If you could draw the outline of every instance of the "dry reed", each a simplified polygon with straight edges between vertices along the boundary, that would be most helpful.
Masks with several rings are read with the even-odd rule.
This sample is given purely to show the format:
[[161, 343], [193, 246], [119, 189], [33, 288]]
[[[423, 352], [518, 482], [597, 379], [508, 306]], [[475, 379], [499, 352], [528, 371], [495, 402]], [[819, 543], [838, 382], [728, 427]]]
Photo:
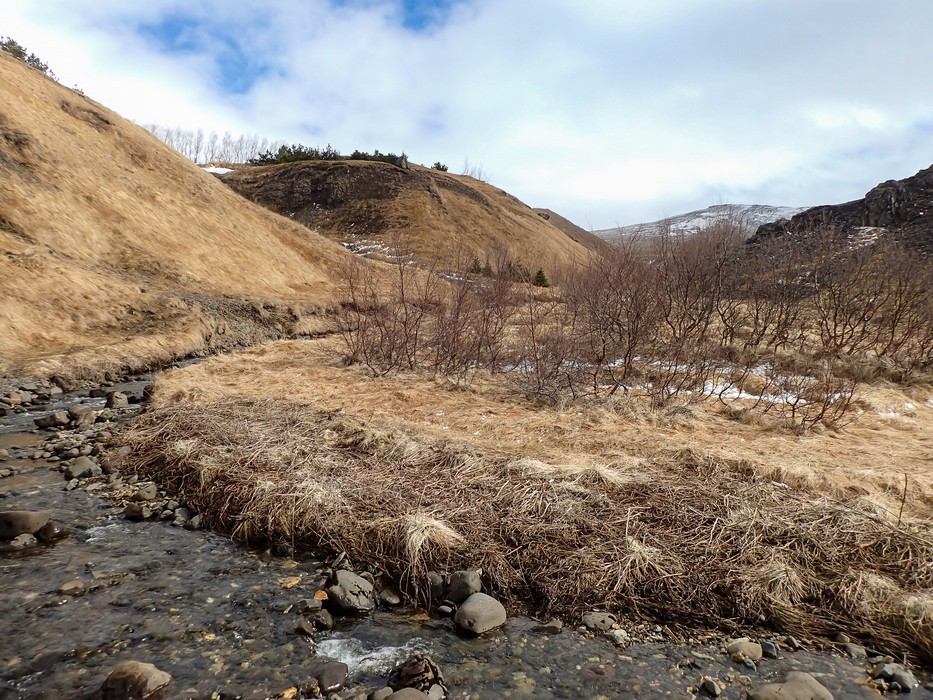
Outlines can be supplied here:
[[797, 635], [826, 635], [843, 630], [891, 653], [909, 652], [928, 661], [933, 657], [931, 606], [933, 534], [929, 521], [912, 517], [901, 520], [866, 498], [836, 499], [756, 478], [740, 469], [687, 450], [628, 471], [623, 467], [568, 468], [411, 436], [337, 411], [327, 412], [283, 401], [232, 399], [195, 406], [178, 404], [150, 412], [119, 439], [132, 448], [131, 467], [164, 482], [205, 515], [208, 524], [247, 540], [286, 541], [328, 553], [345, 552], [354, 562], [378, 567], [415, 601], [427, 602], [427, 571], [482, 567], [490, 590], [516, 608], [571, 617], [595, 606], [670, 624], [728, 629], [761, 621]]

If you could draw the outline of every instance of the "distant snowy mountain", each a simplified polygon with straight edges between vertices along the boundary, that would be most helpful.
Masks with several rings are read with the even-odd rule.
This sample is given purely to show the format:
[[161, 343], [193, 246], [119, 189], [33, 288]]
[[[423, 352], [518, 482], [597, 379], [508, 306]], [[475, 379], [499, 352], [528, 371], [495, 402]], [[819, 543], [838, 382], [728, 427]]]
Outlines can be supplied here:
[[674, 216], [663, 220], [594, 231], [593, 233], [609, 241], [636, 234], [644, 236], [655, 236], [668, 229], [673, 232], [689, 234], [694, 234], [706, 228], [713, 222], [727, 218], [739, 221], [747, 228], [749, 237], [762, 225], [782, 219], [788, 219], [808, 208], [801, 208], [761, 205], [742, 205], [724, 204], [711, 206], [705, 209]]

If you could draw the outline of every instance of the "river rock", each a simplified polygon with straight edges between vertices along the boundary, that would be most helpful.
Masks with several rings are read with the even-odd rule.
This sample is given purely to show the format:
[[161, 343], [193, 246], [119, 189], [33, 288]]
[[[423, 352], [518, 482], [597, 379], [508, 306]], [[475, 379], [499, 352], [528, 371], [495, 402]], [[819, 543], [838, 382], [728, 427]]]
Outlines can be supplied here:
[[295, 634], [310, 637], [314, 637], [316, 630], [313, 624], [304, 618], [299, 618], [296, 622], [294, 630]]
[[402, 601], [401, 597], [398, 592], [393, 589], [388, 587], [383, 587], [378, 594], [379, 601], [388, 607], [393, 607], [401, 605]]
[[751, 641], [748, 637], [737, 639], [731, 642], [727, 647], [728, 654], [733, 655], [741, 654], [745, 658], [749, 659], [756, 663], [761, 660], [763, 655], [761, 644]]
[[333, 629], [334, 621], [330, 612], [325, 609], [320, 609], [313, 612], [308, 615], [308, 620], [316, 629], [325, 631]]
[[330, 661], [319, 665], [313, 668], [311, 673], [318, 681], [320, 690], [324, 693], [335, 693], [340, 691], [343, 687], [346, 681], [348, 675], [349, 669], [348, 665], [342, 662]]
[[8, 450], [4, 449], [0, 449], [0, 461], [4, 461], [8, 459], [9, 459], [10, 454]]
[[148, 519], [152, 517], [152, 510], [146, 505], [139, 503], [129, 503], [124, 510], [124, 516], [131, 520], [139, 521]]
[[145, 482], [138, 485], [138, 487], [132, 498], [135, 501], [152, 501], [156, 499], [158, 495], [157, 485], [152, 482]]
[[447, 587], [446, 595], [446, 599], [458, 605], [474, 594], [482, 591], [481, 575], [481, 571], [457, 571], [450, 575]]
[[106, 394], [106, 399], [105, 408], [112, 409], [126, 408], [129, 403], [127, 395], [122, 392], [115, 392], [111, 391]]
[[700, 687], [709, 697], [720, 697], [722, 691], [717, 681], [709, 676], [704, 676], [701, 680]]
[[894, 663], [879, 663], [871, 670], [871, 677], [876, 679], [880, 678], [890, 683], [898, 683], [903, 692], [908, 692], [919, 685], [917, 680], [911, 671], [900, 664]]
[[415, 689], [430, 698], [446, 699], [448, 695], [448, 690], [439, 667], [430, 656], [423, 654], [413, 654], [395, 668], [388, 677], [387, 685], [396, 692], [406, 689]]
[[155, 700], [162, 697], [164, 689], [171, 683], [172, 677], [167, 673], [158, 669], [152, 664], [133, 661], [126, 661], [117, 665], [104, 682], [100, 689], [98, 696], [101, 700]]
[[65, 411], [56, 411], [44, 416], [37, 418], [33, 421], [37, 427], [42, 428], [62, 427], [67, 425], [70, 419], [68, 413]]
[[334, 575], [334, 584], [327, 589], [328, 600], [332, 600], [343, 612], [352, 613], [366, 613], [372, 611], [375, 607], [375, 601], [373, 587], [370, 582], [354, 573], [346, 570], [337, 570]]
[[748, 700], [833, 700], [832, 694], [810, 674], [804, 672], [792, 671], [787, 674], [784, 681], [775, 683], [769, 683], [748, 692]]
[[68, 414], [71, 418], [76, 429], [84, 429], [89, 428], [94, 425], [97, 415], [92, 407], [85, 404], [78, 404], [68, 408]]
[[71, 465], [64, 470], [65, 478], [69, 480], [79, 478], [85, 478], [92, 475], [96, 466], [97, 466], [92, 460], [85, 456], [80, 456], [75, 458]]
[[34, 534], [39, 542], [46, 544], [62, 539], [67, 536], [68, 532], [53, 521], [49, 521]]
[[52, 510], [45, 510], [41, 511], [6, 511], [0, 512], [0, 539], [11, 540], [23, 534], [33, 535], [49, 523], [52, 516]]
[[483, 593], [474, 593], [464, 601], [454, 617], [455, 624], [463, 630], [477, 634], [481, 634], [504, 624], [507, 618], [506, 611], [503, 605], [496, 599]]
[[605, 632], [611, 630], [614, 625], [619, 624], [616, 616], [609, 613], [591, 611], [583, 614], [582, 619], [583, 625], [588, 629], [592, 631]]
[[429, 696], [422, 691], [412, 688], [403, 688], [403, 689], [393, 692], [390, 695], [386, 696], [386, 700], [431, 700]]
[[10, 542], [10, 548], [15, 549], [24, 549], [36, 546], [38, 542], [35, 536], [28, 533], [24, 533], [13, 538]]

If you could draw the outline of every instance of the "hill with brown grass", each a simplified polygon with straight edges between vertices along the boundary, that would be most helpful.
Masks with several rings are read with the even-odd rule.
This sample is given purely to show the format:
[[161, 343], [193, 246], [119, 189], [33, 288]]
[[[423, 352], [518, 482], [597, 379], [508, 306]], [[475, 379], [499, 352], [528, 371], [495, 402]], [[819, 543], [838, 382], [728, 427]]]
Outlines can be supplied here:
[[306, 161], [277, 165], [242, 167], [220, 178], [241, 195], [307, 226], [357, 252], [376, 258], [393, 259], [399, 246], [423, 266], [435, 262], [446, 268], [475, 261], [497, 265], [493, 257], [505, 257], [532, 273], [542, 267], [550, 277], [560, 265], [587, 258], [591, 252], [577, 240], [535, 213], [532, 209], [504, 191], [471, 177], [415, 166], [405, 169], [386, 162], [345, 161]]
[[144, 130], [83, 95], [62, 86], [6, 54], [0, 53], [0, 327], [0, 373], [47, 374], [96, 367], [138, 366], [222, 343], [244, 342], [257, 335], [290, 333], [299, 326], [302, 309], [321, 308], [333, 300], [333, 270], [348, 253], [332, 242], [248, 202]]

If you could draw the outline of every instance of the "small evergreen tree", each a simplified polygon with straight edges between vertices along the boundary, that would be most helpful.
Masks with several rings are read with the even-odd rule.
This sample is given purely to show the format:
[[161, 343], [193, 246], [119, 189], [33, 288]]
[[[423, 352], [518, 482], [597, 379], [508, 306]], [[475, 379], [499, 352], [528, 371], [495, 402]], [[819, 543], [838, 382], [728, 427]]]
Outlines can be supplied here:
[[542, 287], [550, 287], [550, 283], [543, 269], [544, 268], [539, 268], [534, 278], [533, 283], [535, 286]]
[[431, 168], [440, 171], [447, 172], [448, 170], [448, 166], [438, 161]]
[[38, 70], [54, 80], [58, 80], [53, 72], [49, 70], [48, 64], [42, 61], [33, 53], [28, 53], [24, 47], [10, 37], [0, 37], [0, 50], [4, 51], [33, 68]]

